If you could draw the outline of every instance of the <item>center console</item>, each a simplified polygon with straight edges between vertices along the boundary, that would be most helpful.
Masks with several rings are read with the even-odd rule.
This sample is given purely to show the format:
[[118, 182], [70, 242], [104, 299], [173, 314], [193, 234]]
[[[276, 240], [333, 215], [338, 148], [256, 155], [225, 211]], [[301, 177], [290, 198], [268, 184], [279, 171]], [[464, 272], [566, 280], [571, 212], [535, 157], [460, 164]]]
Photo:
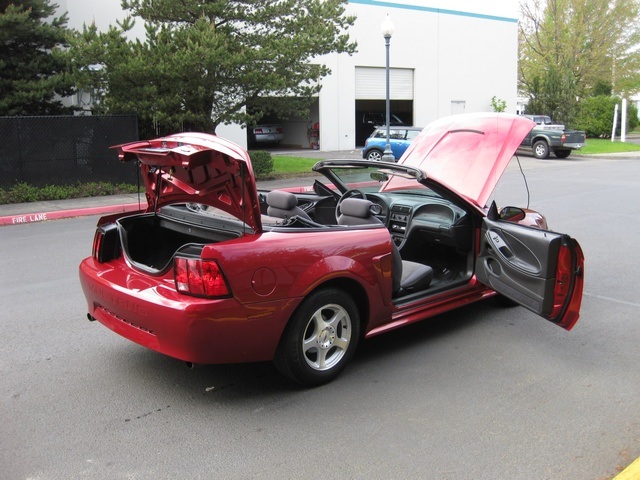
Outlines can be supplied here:
[[389, 221], [389, 230], [395, 244], [399, 247], [404, 242], [408, 225], [412, 211], [411, 207], [402, 205], [394, 205], [391, 209]]

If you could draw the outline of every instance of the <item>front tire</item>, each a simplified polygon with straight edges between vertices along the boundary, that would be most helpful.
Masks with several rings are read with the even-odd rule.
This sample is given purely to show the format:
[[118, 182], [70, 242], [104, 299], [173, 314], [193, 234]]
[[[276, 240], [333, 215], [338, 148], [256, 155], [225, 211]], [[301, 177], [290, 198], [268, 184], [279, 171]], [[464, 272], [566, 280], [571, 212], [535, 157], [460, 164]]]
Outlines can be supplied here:
[[541, 159], [545, 159], [549, 157], [549, 147], [546, 141], [542, 140], [537, 140], [533, 145], [533, 153], [535, 158]]
[[381, 161], [382, 159], [383, 152], [380, 151], [376, 149], [372, 149], [367, 153], [366, 158], [367, 160], [372, 161]]
[[356, 350], [360, 334], [360, 321], [358, 309], [352, 297], [340, 290], [334, 289], [323, 289], [315, 292], [302, 302], [292, 317], [284, 333], [274, 359], [275, 366], [283, 375], [304, 386], [315, 386], [330, 382], [340, 374]]

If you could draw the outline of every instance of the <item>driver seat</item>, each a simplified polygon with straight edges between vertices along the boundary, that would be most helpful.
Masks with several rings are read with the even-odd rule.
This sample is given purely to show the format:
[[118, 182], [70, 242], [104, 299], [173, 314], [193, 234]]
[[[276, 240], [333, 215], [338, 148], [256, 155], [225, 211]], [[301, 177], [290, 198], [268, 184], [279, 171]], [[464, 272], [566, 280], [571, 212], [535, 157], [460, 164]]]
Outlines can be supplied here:
[[[403, 260], [397, 247], [392, 239], [393, 269], [393, 295], [395, 297], [427, 289], [432, 281], [435, 273], [431, 267], [415, 262]], [[340, 208], [340, 214], [338, 218], [338, 224], [347, 226], [376, 224], [383, 225], [382, 221], [375, 216], [370, 209], [373, 205], [372, 201], [356, 198], [348, 198], [342, 201]]]
[[299, 216], [310, 220], [309, 215], [297, 205], [297, 198], [293, 193], [279, 190], [273, 190], [268, 193], [266, 200], [268, 206], [267, 211], [268, 216], [277, 218], [288, 219], [294, 216]]

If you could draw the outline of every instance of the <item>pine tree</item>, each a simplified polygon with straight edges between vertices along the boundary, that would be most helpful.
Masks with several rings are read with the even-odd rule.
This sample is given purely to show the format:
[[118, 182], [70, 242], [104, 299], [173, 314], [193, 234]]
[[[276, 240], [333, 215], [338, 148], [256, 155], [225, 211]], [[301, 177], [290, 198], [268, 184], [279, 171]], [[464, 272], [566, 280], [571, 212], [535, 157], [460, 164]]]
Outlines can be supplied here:
[[[321, 78], [329, 73], [329, 69], [319, 60], [323, 55], [355, 51], [356, 44], [350, 41], [346, 30], [354, 21], [353, 17], [344, 15], [346, 0], [142, 0], [124, 0], [123, 5], [134, 16], [104, 32], [99, 32], [91, 25], [78, 35], [72, 43], [73, 54], [78, 64], [99, 64], [102, 68], [81, 72], [81, 88], [91, 88], [101, 99], [96, 111], [116, 113], [136, 113], [142, 126], [153, 125], [157, 134], [180, 130], [215, 131], [216, 126], [222, 123], [252, 124], [268, 111], [282, 116], [304, 112], [313, 97], [319, 91]], [[127, 39], [127, 32], [132, 26], [133, 18], [145, 21], [146, 39], [132, 41]]]
[[63, 105], [59, 98], [74, 94], [73, 80], [69, 73], [66, 52], [64, 51], [67, 19], [65, 15], [56, 18], [52, 17], [58, 6], [50, 4], [48, 0], [0, 0], [0, 115], [49, 115], [69, 113], [73, 110]]

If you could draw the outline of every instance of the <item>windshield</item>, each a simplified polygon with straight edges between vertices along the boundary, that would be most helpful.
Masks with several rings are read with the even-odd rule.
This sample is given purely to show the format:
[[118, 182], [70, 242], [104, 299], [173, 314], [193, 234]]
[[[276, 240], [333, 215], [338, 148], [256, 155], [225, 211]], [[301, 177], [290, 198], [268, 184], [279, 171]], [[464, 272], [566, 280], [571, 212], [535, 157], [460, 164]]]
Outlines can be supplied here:
[[341, 183], [349, 189], [357, 189], [367, 193], [378, 193], [384, 185], [386, 192], [390, 191], [420, 195], [425, 195], [432, 196], [437, 195], [432, 190], [418, 182], [410, 173], [403, 170], [395, 170], [391, 168], [386, 168], [382, 166], [347, 166], [341, 167], [333, 166], [331, 170]]

